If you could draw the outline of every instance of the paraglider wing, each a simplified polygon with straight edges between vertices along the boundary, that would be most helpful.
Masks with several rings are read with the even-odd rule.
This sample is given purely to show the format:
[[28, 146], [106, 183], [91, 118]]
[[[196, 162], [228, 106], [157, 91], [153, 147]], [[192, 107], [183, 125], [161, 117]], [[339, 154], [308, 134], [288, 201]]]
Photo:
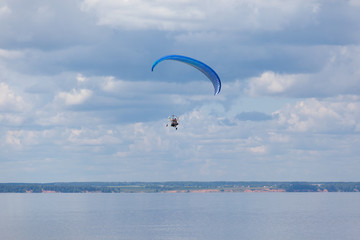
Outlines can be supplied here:
[[173, 60], [182, 62], [187, 64], [199, 70], [209, 78], [213, 85], [215, 90], [214, 95], [218, 94], [220, 92], [221, 88], [221, 82], [219, 77], [215, 71], [212, 68], [205, 64], [195, 59], [189, 57], [178, 55], [169, 55], [161, 58], [154, 62], [153, 66], [152, 67], [152, 71], [153, 71], [156, 65], [161, 62], [167, 60]]

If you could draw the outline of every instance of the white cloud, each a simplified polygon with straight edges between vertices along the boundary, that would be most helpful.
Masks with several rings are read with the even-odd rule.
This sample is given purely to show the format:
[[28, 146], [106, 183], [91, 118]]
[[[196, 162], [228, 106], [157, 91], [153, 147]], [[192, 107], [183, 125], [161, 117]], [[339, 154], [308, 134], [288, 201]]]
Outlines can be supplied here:
[[68, 142], [72, 144], [83, 145], [108, 145], [117, 144], [121, 143], [121, 140], [116, 136], [112, 130], [106, 130], [101, 128], [99, 129], [87, 129], [81, 128], [83, 129], [69, 129], [66, 134], [68, 135]]
[[20, 140], [18, 136], [16, 136], [17, 134], [12, 131], [9, 131], [6, 136], [6, 143], [8, 144], [15, 145], [19, 145], [21, 144]]
[[125, 89], [125, 93], [126, 91], [126, 89], [129, 85], [129, 83], [127, 83], [124, 81], [120, 80], [116, 80], [115, 77], [111, 76], [107, 77], [106, 76], [102, 84], [102, 89], [106, 92], [116, 92], [121, 91]]
[[83, 75], [79, 73], [76, 78], [79, 83], [82, 83], [87, 81], [87, 78]]
[[335, 97], [339, 95], [360, 95], [360, 86], [359, 81], [360, 71], [358, 67], [360, 64], [360, 46], [354, 45], [356, 46], [328, 46], [326, 48], [329, 53], [328, 57], [324, 63], [323, 67], [316, 72], [312, 73], [299, 73], [295, 74], [279, 73], [268, 71], [264, 72], [258, 77], [253, 77], [248, 80], [248, 85], [246, 88], [246, 92], [251, 96], [277, 96], [300, 97]]
[[249, 150], [250, 151], [254, 153], [259, 153], [264, 154], [266, 151], [266, 147], [262, 145], [263, 146], [250, 147]]
[[[222, 179], [233, 180], [238, 177], [251, 179], [255, 176], [262, 180], [271, 180], [269, 176], [276, 177], [280, 170], [291, 160], [295, 168], [303, 169], [310, 166], [304, 163], [306, 158], [319, 164], [324, 157], [333, 159], [341, 153], [345, 156], [354, 154], [355, 148], [348, 147], [351, 142], [360, 141], [356, 137], [360, 130], [359, 122], [360, 116], [360, 99], [356, 96], [340, 96], [342, 97], [323, 99], [308, 99], [286, 106], [274, 113], [277, 117], [272, 120], [256, 122], [231, 119], [231, 125], [222, 124], [231, 108], [222, 106], [222, 101], [215, 104], [205, 102], [203, 106], [186, 112], [180, 116], [180, 125], [178, 130], [165, 127], [166, 121], [166, 115], [162, 120], [124, 124], [114, 123], [107, 123], [98, 118], [92, 126], [87, 123], [92, 116], [86, 114], [80, 117], [76, 113], [68, 114], [63, 110], [55, 115], [37, 115], [46, 119], [58, 116], [68, 122], [64, 125], [49, 125], [50, 130], [45, 131], [11, 130], [6, 133], [1, 146], [11, 146], [19, 151], [47, 147], [61, 151], [72, 159], [79, 152], [86, 161], [87, 166], [96, 168], [100, 165], [114, 176], [117, 168], [131, 172], [136, 171], [136, 176], [132, 174], [133, 180], [167, 180], [171, 179], [180, 180], [205, 180]], [[298, 173], [292, 168], [287, 166], [281, 176], [288, 180], [304, 180], [302, 173]], [[70, 127], [77, 122], [81, 127]], [[316, 176], [316, 169], [309, 178]], [[126, 180], [131, 179], [130, 175], [126, 175]], [[78, 118], [86, 120], [78, 122]], [[337, 150], [337, 154], [332, 153]]]
[[12, 11], [11, 10], [7, 5], [0, 7], [0, 17], [5, 16], [11, 14]]
[[98, 24], [103, 25], [107, 25], [129, 29], [137, 28], [138, 29], [144, 29], [151, 28], [167, 30], [174, 30], [179, 27], [182, 28], [192, 28], [193, 23], [191, 21], [204, 18], [201, 11], [192, 7], [186, 7], [180, 11], [179, 7], [185, 5], [178, 1], [172, 1], [171, 3], [167, 1], [161, 1], [155, 2], [138, 0], [132, 1], [128, 1], [124, 0], [120, 1], [96, 1], [90, 0], [88, 1], [84, 1], [82, 5], [83, 10], [88, 11], [94, 11], [99, 19]]
[[248, 94], [252, 96], [275, 95], [280, 95], [285, 93], [293, 86], [295, 82], [304, 77], [303, 75], [287, 74], [279, 74], [272, 72], [263, 72], [260, 77], [255, 77], [250, 79], [248, 87]]
[[301, 132], [330, 133], [328, 134], [336, 133], [341, 134], [358, 133], [360, 128], [360, 100], [359, 96], [338, 96], [340, 97], [320, 100], [314, 99], [309, 99], [299, 102], [295, 105], [289, 105], [274, 113], [279, 118], [277, 118], [279, 125], [284, 127], [290, 131]]
[[92, 96], [92, 91], [88, 89], [79, 89], [81, 90], [72, 89], [72, 91], [70, 92], [60, 92], [57, 96], [57, 98], [62, 99], [66, 105], [78, 105], [83, 103], [87, 100]]
[[11, 111], [9, 112], [16, 111], [20, 111], [24, 109], [27, 105], [21, 96], [15, 94], [6, 83], [0, 82], [0, 111]]
[[23, 147], [27, 146], [36, 145], [40, 143], [44, 143], [44, 141], [48, 140], [48, 134], [53, 131], [45, 130], [41, 131], [27, 130], [10, 130], [6, 132], [6, 138], [5, 143], [16, 147]]
[[23, 52], [14, 50], [10, 50], [2, 49], [0, 47], [0, 58], [15, 59], [23, 56], [24, 55]]
[[272, 1], [260, 1], [247, 0], [237, 1], [233, 0], [224, 2], [215, 1], [197, 2], [185, 0], [181, 1], [170, 1], [166, 0], [152, 1], [137, 0], [133, 1], [121, 0], [122, 1], [108, 0], [97, 1], [95, 0], [85, 0], [82, 4], [82, 10], [92, 12], [98, 17], [98, 24], [129, 29], [183, 30], [194, 31], [257, 29], [278, 30], [287, 25], [292, 18], [317, 13], [313, 11], [314, 6], [318, 6], [317, 1], [309, 1], [305, 3], [302, 1], [295, 1], [287, 2], [274, 0]]

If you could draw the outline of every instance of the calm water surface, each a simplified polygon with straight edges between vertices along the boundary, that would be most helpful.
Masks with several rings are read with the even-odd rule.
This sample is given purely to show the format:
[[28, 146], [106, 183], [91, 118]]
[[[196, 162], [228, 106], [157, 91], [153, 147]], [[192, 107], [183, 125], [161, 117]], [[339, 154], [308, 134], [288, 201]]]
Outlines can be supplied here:
[[156, 240], [160, 239], [177, 240], [181, 239], [218, 240], [317, 240], [360, 240], [360, 193], [209, 193], [145, 194], [139, 193], [127, 194], [0, 194], [0, 239], [9, 240], [63, 240], [67, 239], [82, 240], [104, 239], [109, 240], [115, 239], [134, 240]]

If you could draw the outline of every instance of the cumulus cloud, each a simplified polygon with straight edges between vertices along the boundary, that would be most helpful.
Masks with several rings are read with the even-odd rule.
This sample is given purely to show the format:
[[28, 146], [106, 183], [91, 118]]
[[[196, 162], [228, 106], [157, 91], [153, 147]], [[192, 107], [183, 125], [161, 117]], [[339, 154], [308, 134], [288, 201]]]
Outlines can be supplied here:
[[284, 94], [294, 83], [298, 78], [301, 78], [297, 75], [285, 75], [277, 74], [273, 72], [265, 72], [259, 77], [257, 77], [250, 79], [249, 88], [249, 94], [253, 96], [260, 95], [258, 96], [267, 95], [271, 95]]
[[265, 146], [256, 146], [258, 147], [253, 147], [249, 148], [250, 151], [254, 153], [259, 153], [263, 154], [267, 151], [266, 150]]
[[279, 96], [302, 97], [328, 97], [347, 94], [360, 94], [359, 79], [360, 74], [358, 66], [360, 63], [360, 50], [359, 46], [350, 46], [342, 47], [335, 46], [327, 48], [331, 53], [325, 62], [323, 67], [316, 72], [312, 73], [299, 73], [295, 74], [279, 73], [268, 71], [264, 72], [258, 77], [253, 77], [249, 79], [245, 92], [252, 96]]
[[[317, 5], [317, 1], [310, 1], [305, 4], [300, 1], [294, 1], [286, 3], [277, 1], [251, 1], [247, 0], [239, 1], [229, 1], [220, 3], [216, 1], [208, 1], [205, 5], [203, 2], [179, 1], [145, 1], [141, 0], [133, 1], [115, 1], [111, 0], [101, 1], [85, 0], [82, 5], [82, 10], [92, 12], [98, 17], [98, 24], [127, 29], [146, 29], [169, 30], [203, 31], [216, 30], [234, 30], [255, 29], [278, 30], [287, 25], [290, 20], [299, 14], [306, 15], [314, 14]], [[234, 21], [234, 19], [239, 19], [239, 21]]]
[[66, 105], [78, 105], [83, 103], [87, 100], [92, 96], [92, 91], [88, 89], [79, 89], [81, 90], [72, 89], [72, 91], [70, 92], [60, 92], [57, 96], [58, 99], [62, 99]]
[[11, 144], [19, 145], [21, 144], [20, 139], [15, 135], [19, 135], [13, 132], [14, 131], [9, 131], [7, 134], [6, 138], [6, 142], [7, 144]]
[[87, 81], [87, 79], [84, 75], [80, 74], [78, 74], [76, 78], [79, 83], [82, 83]]
[[[168, 30], [173, 30], [179, 26], [183, 28], [191, 27], [191, 22], [195, 19], [203, 19], [202, 12], [192, 7], [186, 7], [185, 11], [179, 11], [178, 8], [169, 6], [169, 2], [164, 1], [156, 2], [152, 2], [137, 0], [139, 1], [84, 1], [82, 7], [83, 10], [88, 11], [93, 11], [98, 15], [99, 19], [98, 24], [102, 25], [119, 26], [123, 28], [130, 29], [137, 28], [141, 29], [152, 28]], [[177, 7], [182, 6], [181, 2], [173, 2], [172, 6], [177, 5]]]
[[16, 130], [14, 131], [8, 131], [6, 135], [6, 143], [10, 145], [15, 145], [19, 146], [24, 145], [34, 144], [38, 143], [35, 140], [37, 136], [36, 132], [32, 131]]
[[25, 108], [26, 105], [23, 99], [20, 95], [16, 95], [16, 93], [10, 89], [9, 85], [5, 84], [7, 83], [0, 82], [0, 112], [6, 112], [10, 111], [11, 112], [15, 111], [19, 111]]
[[[181, 167], [186, 161], [186, 165], [201, 169], [211, 165], [206, 172], [198, 172], [198, 179], [206, 179], [210, 176], [224, 178], [233, 171], [224, 165], [224, 162], [231, 161], [233, 166], [244, 167], [251, 163], [256, 164], [263, 164], [273, 171], [275, 177], [288, 162], [289, 156], [294, 161], [293, 165], [303, 169], [307, 168], [304, 159], [313, 159], [320, 156], [328, 156], [331, 160], [343, 154], [350, 156], [356, 152], [355, 148], [348, 147], [355, 144], [359, 129], [359, 99], [355, 96], [344, 96], [323, 100], [309, 99], [283, 108], [273, 113], [274, 117], [267, 121], [244, 121], [232, 118], [232, 125], [222, 125], [225, 112], [220, 113], [219, 109], [207, 106], [187, 113], [180, 116], [179, 130], [164, 127], [165, 121], [131, 124], [121, 127], [120, 135], [129, 137], [123, 137], [123, 144], [112, 156], [123, 161], [127, 159], [136, 159], [143, 164], [151, 160], [152, 153], [156, 152], [156, 160], [157, 167], [164, 168], [167, 164], [168, 156], [171, 156], [171, 161]], [[294, 169], [288, 168], [288, 177], [302, 175]], [[177, 178], [186, 179], [186, 174], [177, 167]], [[333, 146], [335, 135], [339, 145]], [[170, 166], [166, 166], [168, 171], [176, 171]], [[246, 169], [253, 174], [257, 175], [256, 171]], [[314, 170], [312, 177], [317, 177]], [[221, 174], [218, 169], [222, 169]]]
[[309, 99], [298, 102], [295, 106], [290, 105], [274, 113], [277, 117], [278, 123], [291, 131], [301, 132], [334, 133], [355, 134], [359, 132], [360, 123], [358, 120], [360, 116], [360, 100], [359, 96], [341, 96], [334, 98], [321, 100], [313, 99]]
[[[244, 119], [238, 115], [229, 114], [230, 108], [224, 107], [222, 101], [215, 103], [203, 102], [195, 109], [190, 109], [181, 114], [179, 130], [165, 127], [166, 119], [145, 122], [141, 121], [128, 123], [110, 123], [103, 120], [88, 113], [81, 116], [82, 121], [78, 127], [73, 123], [78, 122], [79, 115], [75, 113], [67, 114], [65, 109], [59, 109], [61, 113], [37, 116], [47, 119], [51, 117], [66, 119], [66, 126], [53, 122], [46, 126], [51, 130], [11, 130], [6, 132], [0, 145], [20, 150], [25, 149], [35, 151], [37, 147], [46, 145], [57, 151], [62, 151], [69, 159], [74, 159], [74, 152], [82, 152], [81, 158], [87, 158], [87, 165], [96, 166], [101, 163], [97, 159], [107, 159], [100, 166], [118, 166], [107, 172], [107, 176], [115, 176], [120, 170], [130, 172], [137, 168], [134, 180], [172, 179], [177, 180], [193, 180], [195, 175], [197, 180], [210, 180], [214, 178], [232, 180], [236, 176], [242, 179], [255, 177], [264, 180], [259, 172], [264, 164], [269, 171], [266, 176], [275, 178], [288, 162], [289, 155], [294, 162], [294, 168], [305, 169], [304, 159], [312, 159], [322, 156], [337, 157], [340, 153], [351, 156], [357, 149], [347, 147], [359, 131], [360, 106], [358, 96], [349, 95], [320, 100], [315, 98], [302, 100], [284, 107], [274, 112], [271, 118], [267, 114], [266, 121], [256, 121], [259, 113], [254, 118], [251, 114]], [[301, 179], [302, 173], [288, 166], [286, 172], [280, 175], [288, 179]], [[307, 177], [316, 179], [316, 170]], [[333, 144], [338, 144], [335, 148], [338, 154], [333, 154]], [[87, 84], [91, 84], [92, 79], [88, 78]], [[227, 120], [232, 124], [223, 124]], [[90, 119], [94, 124], [87, 124]], [[78, 81], [72, 81], [75, 86]], [[332, 136], [337, 136], [336, 142]], [[103, 85], [99, 83], [99, 90]], [[254, 166], [259, 165], [254, 171]], [[246, 168], [245, 172], [239, 171]]]
[[110, 129], [111, 130], [99, 129], [69, 129], [68, 132], [68, 141], [74, 144], [81, 145], [102, 145], [117, 144], [121, 143], [121, 141], [114, 131]]

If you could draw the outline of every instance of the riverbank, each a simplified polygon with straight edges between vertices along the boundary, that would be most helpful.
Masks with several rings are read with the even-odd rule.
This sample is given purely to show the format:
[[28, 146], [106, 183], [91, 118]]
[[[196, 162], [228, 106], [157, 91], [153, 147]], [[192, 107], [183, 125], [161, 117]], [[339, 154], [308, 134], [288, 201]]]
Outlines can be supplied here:
[[188, 192], [197, 193], [222, 192], [359, 192], [360, 188], [360, 182], [187, 182], [180, 181], [176, 182], [75, 182], [43, 183], [0, 183], [0, 193], [94, 193], [98, 192], [105, 193], [184, 193]]

